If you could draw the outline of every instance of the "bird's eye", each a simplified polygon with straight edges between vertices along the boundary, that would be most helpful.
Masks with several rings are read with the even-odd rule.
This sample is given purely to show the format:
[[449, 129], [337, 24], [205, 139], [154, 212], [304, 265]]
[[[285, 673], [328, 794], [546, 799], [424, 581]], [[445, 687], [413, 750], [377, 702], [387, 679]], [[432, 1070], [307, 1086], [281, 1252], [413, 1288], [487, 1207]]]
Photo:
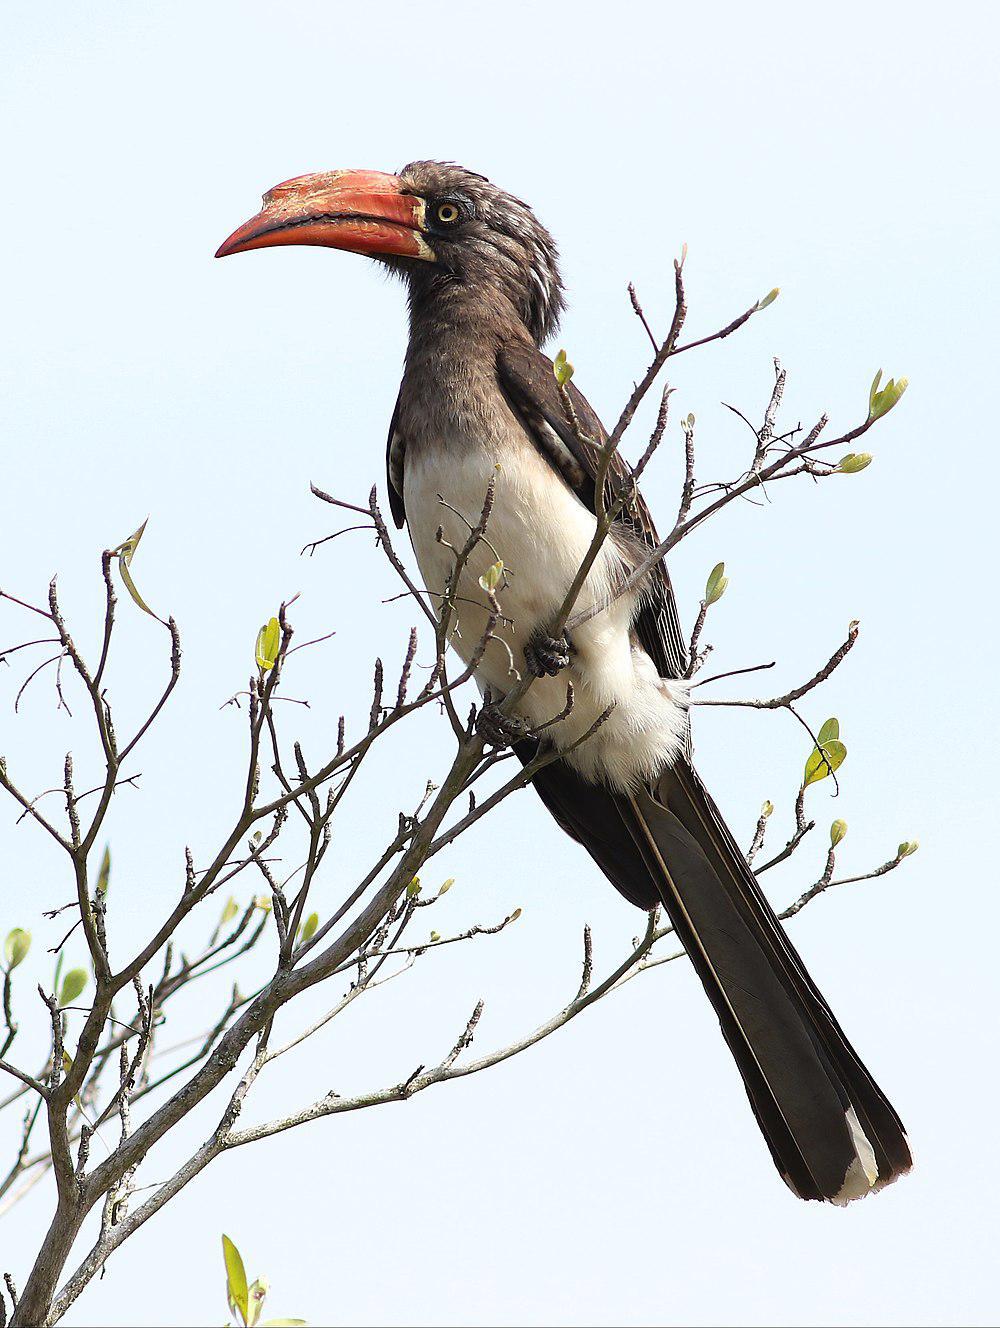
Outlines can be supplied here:
[[457, 222], [461, 216], [459, 207], [453, 202], [445, 201], [437, 204], [434, 211], [435, 219], [438, 223], [445, 225], [451, 225]]

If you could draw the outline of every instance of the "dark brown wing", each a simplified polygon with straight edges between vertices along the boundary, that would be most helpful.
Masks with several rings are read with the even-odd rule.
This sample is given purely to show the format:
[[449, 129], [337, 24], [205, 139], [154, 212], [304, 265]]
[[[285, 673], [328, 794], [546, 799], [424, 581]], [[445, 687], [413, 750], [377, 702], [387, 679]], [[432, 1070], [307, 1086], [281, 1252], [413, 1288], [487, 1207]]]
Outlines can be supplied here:
[[389, 428], [386, 449], [387, 488], [391, 512], [396, 526], [401, 529], [406, 522], [403, 495], [402, 469], [405, 446], [404, 441], [397, 434], [401, 391], [395, 405]]
[[[576, 418], [576, 426], [567, 416], [550, 359], [527, 342], [508, 342], [499, 349], [497, 364], [500, 384], [530, 438], [590, 509], [595, 511], [595, 485], [600, 447], [608, 436], [594, 410], [571, 382], [567, 388]], [[687, 672], [687, 650], [669, 574], [662, 561], [651, 575], [634, 627], [639, 640], [664, 678], [679, 678]], [[650, 512], [640, 494], [620, 520], [632, 536], [651, 549], [659, 542]], [[614, 456], [608, 481], [617, 489], [631, 481], [631, 469], [619, 453]]]

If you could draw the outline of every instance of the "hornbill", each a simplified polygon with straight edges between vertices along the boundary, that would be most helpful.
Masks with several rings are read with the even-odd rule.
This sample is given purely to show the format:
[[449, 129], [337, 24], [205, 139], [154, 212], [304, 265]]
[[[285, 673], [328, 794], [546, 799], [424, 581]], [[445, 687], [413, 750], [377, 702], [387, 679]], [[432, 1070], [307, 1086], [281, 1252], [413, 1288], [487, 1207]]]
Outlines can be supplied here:
[[[535, 774], [534, 787], [563, 830], [585, 847], [620, 893], [645, 911], [662, 903], [711, 1000], [778, 1170], [796, 1196], [843, 1203], [878, 1189], [908, 1170], [912, 1160], [900, 1119], [851, 1046], [801, 961], [691, 762], [684, 639], [669, 576], [661, 561], [638, 592], [616, 594], [629, 570], [658, 537], [641, 497], [618, 520], [582, 588], [576, 609], [601, 608], [566, 641], [548, 632], [594, 535], [598, 447], [607, 437], [598, 417], [572, 383], [568, 388], [572, 414], [564, 406], [550, 359], [539, 349], [556, 326], [564, 304], [555, 243], [530, 208], [483, 177], [453, 164], [421, 160], [395, 174], [341, 170], [295, 178], [266, 193], [261, 211], [226, 239], [217, 256], [282, 245], [320, 245], [375, 257], [404, 278], [409, 296], [410, 338], [387, 447], [388, 495], [397, 526], [407, 525], [425, 587], [442, 594], [453, 564], [449, 546], [463, 545], [492, 479], [495, 489], [488, 538], [473, 551], [458, 589], [459, 631], [452, 643], [467, 662], [486, 632], [489, 611], [478, 582], [498, 556], [511, 575], [502, 600], [505, 617], [477, 667], [477, 682], [493, 698], [510, 688], [511, 657], [537, 677], [510, 723], [487, 704], [481, 730], [495, 746], [510, 741], [523, 761], [531, 758], [536, 742], [524, 735], [564, 709], [567, 677], [576, 692], [573, 711], [543, 736], [563, 754]], [[612, 482], [628, 483], [629, 466], [616, 457]], [[611, 714], [586, 741], [577, 743], [610, 705]]]

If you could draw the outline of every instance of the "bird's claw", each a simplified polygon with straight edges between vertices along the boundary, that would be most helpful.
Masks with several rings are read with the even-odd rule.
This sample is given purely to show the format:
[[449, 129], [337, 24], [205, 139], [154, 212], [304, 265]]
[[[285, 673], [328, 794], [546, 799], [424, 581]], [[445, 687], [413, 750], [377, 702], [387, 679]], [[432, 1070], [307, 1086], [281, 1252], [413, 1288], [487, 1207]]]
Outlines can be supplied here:
[[528, 724], [517, 715], [504, 715], [497, 704], [492, 702], [484, 702], [479, 711], [476, 721], [476, 732], [485, 739], [487, 744], [496, 748], [505, 748], [525, 739], [529, 733]]
[[524, 648], [525, 663], [528, 669], [535, 677], [554, 676], [569, 666], [571, 645], [566, 636], [555, 638], [543, 632], [536, 632]]

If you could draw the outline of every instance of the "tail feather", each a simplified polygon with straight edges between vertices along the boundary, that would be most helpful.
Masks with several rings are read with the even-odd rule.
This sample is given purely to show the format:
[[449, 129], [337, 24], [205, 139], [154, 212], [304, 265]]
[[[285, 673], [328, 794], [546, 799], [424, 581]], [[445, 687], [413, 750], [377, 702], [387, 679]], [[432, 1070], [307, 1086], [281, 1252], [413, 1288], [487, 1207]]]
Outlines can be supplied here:
[[843, 1203], [882, 1187], [910, 1168], [911, 1156], [899, 1118], [854, 1051], [804, 967], [706, 789], [689, 763], [682, 760], [662, 775], [654, 788], [624, 794], [586, 783], [560, 761], [546, 767], [534, 778], [536, 788], [563, 828], [587, 848], [612, 882], [635, 904], [649, 909], [661, 901], [711, 1000], [779, 1172], [799, 1197]]

